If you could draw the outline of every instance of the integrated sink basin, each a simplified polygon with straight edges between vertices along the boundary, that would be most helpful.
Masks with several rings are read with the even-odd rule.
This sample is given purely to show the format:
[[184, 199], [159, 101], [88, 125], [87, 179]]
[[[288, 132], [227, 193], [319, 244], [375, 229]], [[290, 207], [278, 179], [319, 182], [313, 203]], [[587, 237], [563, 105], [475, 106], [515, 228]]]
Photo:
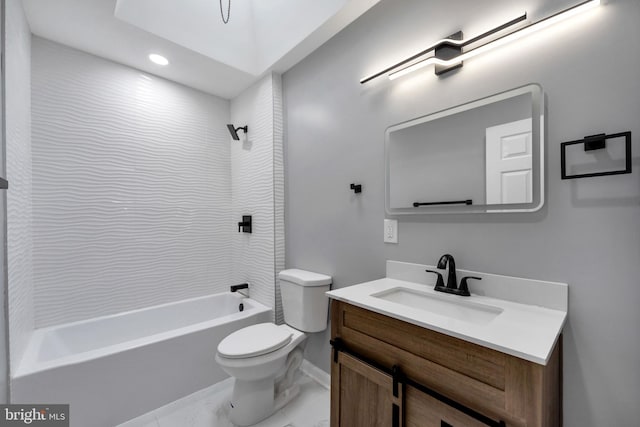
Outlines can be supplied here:
[[503, 312], [502, 308], [480, 303], [459, 299], [469, 297], [458, 297], [446, 295], [437, 295], [401, 286], [397, 286], [386, 290], [370, 294], [370, 296], [394, 303], [417, 309], [423, 310], [431, 313], [474, 324], [486, 324], [492, 321]]

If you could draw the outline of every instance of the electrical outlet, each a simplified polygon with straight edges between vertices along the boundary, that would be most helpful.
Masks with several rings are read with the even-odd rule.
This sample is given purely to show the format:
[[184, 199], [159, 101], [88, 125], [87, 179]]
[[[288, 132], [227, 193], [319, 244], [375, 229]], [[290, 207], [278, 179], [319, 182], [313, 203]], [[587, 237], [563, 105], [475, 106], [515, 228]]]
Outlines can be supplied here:
[[389, 243], [398, 243], [398, 224], [397, 220], [393, 219], [384, 219], [384, 242]]

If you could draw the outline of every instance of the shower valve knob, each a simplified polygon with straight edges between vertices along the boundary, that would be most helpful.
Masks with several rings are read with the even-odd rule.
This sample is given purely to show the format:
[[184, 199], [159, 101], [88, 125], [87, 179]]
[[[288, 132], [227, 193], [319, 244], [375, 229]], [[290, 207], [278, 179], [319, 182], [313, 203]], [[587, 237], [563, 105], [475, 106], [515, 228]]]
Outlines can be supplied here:
[[252, 216], [250, 215], [243, 215], [242, 218], [242, 222], [238, 222], [238, 232], [252, 233]]

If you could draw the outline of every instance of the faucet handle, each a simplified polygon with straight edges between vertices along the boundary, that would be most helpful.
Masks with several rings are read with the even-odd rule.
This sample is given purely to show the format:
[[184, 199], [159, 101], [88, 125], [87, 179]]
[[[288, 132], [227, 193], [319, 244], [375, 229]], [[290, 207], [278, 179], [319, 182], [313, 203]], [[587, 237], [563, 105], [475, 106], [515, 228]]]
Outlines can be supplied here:
[[442, 274], [436, 271], [430, 270], [427, 269], [426, 272], [433, 273], [437, 275], [437, 279], [435, 287], [444, 287], [444, 283]]
[[470, 294], [468, 287], [467, 280], [470, 279], [478, 280], [482, 280], [482, 278], [478, 277], [470, 276], [468, 276], [461, 279], [461, 282], [459, 287], [460, 295], [469, 296]]

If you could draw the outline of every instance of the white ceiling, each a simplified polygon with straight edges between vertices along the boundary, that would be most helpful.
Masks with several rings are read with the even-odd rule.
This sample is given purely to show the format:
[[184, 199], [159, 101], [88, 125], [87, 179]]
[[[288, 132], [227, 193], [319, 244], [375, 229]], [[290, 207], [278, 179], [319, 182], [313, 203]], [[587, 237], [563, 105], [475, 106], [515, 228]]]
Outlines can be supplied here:
[[[224, 98], [233, 98], [269, 71], [283, 73], [381, 0], [232, 0], [229, 24], [223, 24], [218, 0], [22, 0], [31, 29], [34, 34], [138, 69], [158, 75]], [[164, 68], [151, 63], [146, 56], [153, 52], [166, 56], [172, 63]], [[225, 15], [228, 0], [222, 0]]]

